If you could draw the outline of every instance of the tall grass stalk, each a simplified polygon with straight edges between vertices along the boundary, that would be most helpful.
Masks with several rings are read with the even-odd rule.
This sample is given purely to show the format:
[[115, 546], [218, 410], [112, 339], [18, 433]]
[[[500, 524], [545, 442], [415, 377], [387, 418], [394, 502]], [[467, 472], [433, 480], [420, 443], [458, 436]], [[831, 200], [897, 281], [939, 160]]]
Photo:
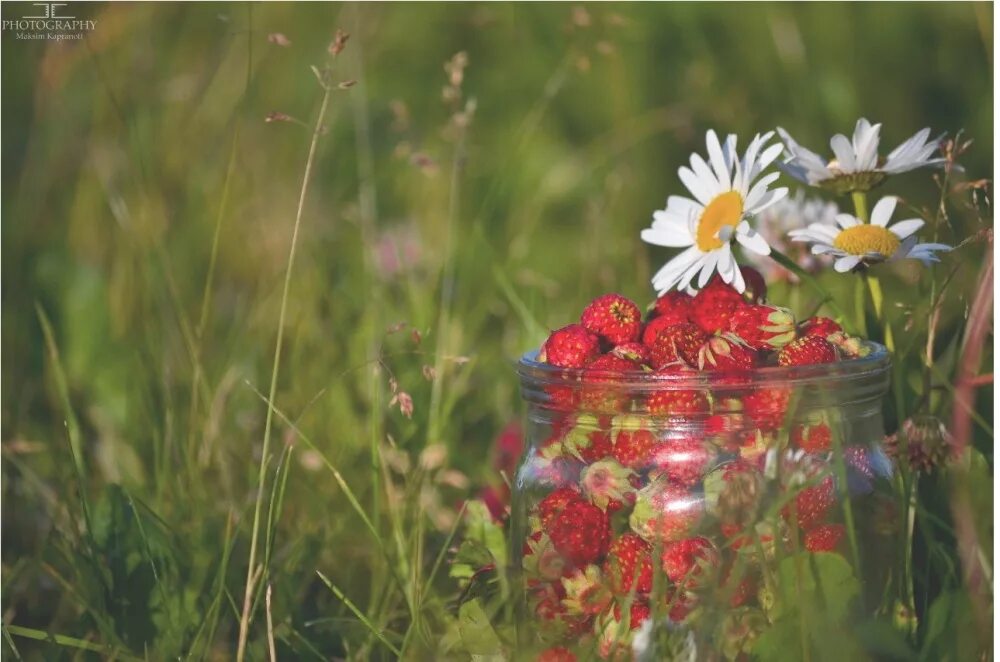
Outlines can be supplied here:
[[253, 601], [255, 567], [264, 488], [274, 409], [273, 404], [276, 392], [288, 299], [302, 217], [320, 136], [324, 133], [323, 124], [333, 87], [328, 83], [323, 85], [323, 94], [320, 108], [312, 134], [298, 201], [286, 267], [278, 320], [278, 328], [270, 381], [267, 410], [258, 477], [246, 581], [244, 592], [243, 610], [241, 615], [236, 662], [242, 662], [245, 655], [251, 608]]

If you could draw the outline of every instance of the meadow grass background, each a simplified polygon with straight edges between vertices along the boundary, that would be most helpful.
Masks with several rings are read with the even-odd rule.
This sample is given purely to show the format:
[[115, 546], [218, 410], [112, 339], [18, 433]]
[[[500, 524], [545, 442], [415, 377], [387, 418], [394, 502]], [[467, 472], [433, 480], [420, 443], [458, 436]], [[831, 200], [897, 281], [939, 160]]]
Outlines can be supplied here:
[[[267, 406], [255, 392], [268, 393], [288, 253], [312, 130], [323, 92], [309, 66], [325, 66], [335, 28], [351, 33], [345, 51], [332, 62], [333, 80], [357, 83], [332, 93], [301, 218], [276, 390], [275, 415], [262, 509], [261, 582], [272, 587], [272, 628], [279, 656], [394, 656], [362, 620], [420, 659], [448, 629], [457, 589], [441, 563], [462, 500], [500, 479], [492, 465], [492, 441], [521, 411], [511, 361], [601, 293], [617, 290], [645, 304], [653, 296], [647, 281], [667, 253], [641, 244], [638, 233], [669, 194], [682, 192], [675, 170], [704, 145], [707, 128], [750, 136], [779, 124], [813, 149], [863, 116], [882, 123], [885, 151], [927, 125], [935, 132], [964, 130], [976, 142], [961, 159], [969, 179], [993, 178], [992, 6], [985, 4], [275, 4], [74, 4], [75, 12], [98, 23], [83, 43], [2, 41], [2, 272], [3, 610], [8, 640], [28, 659], [71, 659], [97, 644], [151, 659], [185, 656], [228, 659], [236, 649]], [[968, 244], [950, 262], [958, 271], [940, 323], [943, 344], [960, 335], [984, 250], [983, 241]], [[939, 196], [929, 172], [894, 179], [894, 190], [915, 207], [934, 210]], [[977, 443], [992, 468], [992, 387], [979, 389]], [[992, 220], [960, 207], [945, 238], [953, 243], [986, 230]], [[262, 590], [249, 627], [249, 659], [267, 657], [266, 614]], [[892, 270], [889, 297], [903, 302], [917, 274], [906, 266]], [[392, 405], [393, 385], [413, 397], [412, 419]], [[468, 57], [459, 84], [448, 87], [457, 52]], [[895, 309], [900, 324], [928, 313], [920, 306]], [[69, 638], [35, 643], [26, 629]], [[20, 3], [4, 3], [3, 18], [23, 15]], [[329, 590], [317, 569], [362, 615]], [[833, 273], [827, 284], [848, 296]]]

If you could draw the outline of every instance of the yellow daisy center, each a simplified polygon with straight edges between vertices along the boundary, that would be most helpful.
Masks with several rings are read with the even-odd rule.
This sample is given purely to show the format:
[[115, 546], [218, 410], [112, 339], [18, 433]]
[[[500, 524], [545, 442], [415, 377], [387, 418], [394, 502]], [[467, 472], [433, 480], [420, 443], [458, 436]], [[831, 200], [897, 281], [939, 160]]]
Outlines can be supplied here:
[[699, 219], [696, 234], [696, 245], [702, 252], [709, 252], [723, 246], [723, 241], [717, 236], [724, 227], [734, 227], [740, 222], [744, 209], [744, 202], [739, 192], [735, 191], [728, 191], [717, 196], [706, 205]]
[[851, 255], [864, 255], [872, 253], [876, 253], [886, 258], [891, 257], [900, 246], [900, 241], [894, 234], [883, 227], [875, 225], [865, 224], [850, 227], [840, 232], [833, 242], [835, 247]]

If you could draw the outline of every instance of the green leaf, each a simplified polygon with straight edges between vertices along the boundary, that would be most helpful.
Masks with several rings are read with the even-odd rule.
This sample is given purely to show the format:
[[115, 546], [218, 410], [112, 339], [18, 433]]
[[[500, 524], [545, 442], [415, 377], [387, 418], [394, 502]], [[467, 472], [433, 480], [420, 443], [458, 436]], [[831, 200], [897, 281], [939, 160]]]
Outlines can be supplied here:
[[485, 503], [477, 499], [468, 503], [466, 515], [465, 539], [474, 541], [480, 544], [488, 550], [498, 567], [504, 567], [507, 563], [507, 537], [503, 528], [494, 521]]
[[914, 660], [917, 654], [912, 648], [903, 633], [888, 620], [873, 620], [857, 624], [854, 628], [854, 631], [868, 653], [875, 655], [880, 660]]
[[474, 660], [485, 662], [501, 662], [507, 659], [500, 640], [489, 619], [478, 600], [471, 600], [461, 605], [459, 612], [458, 626], [462, 642], [466, 650]]
[[944, 592], [932, 603], [926, 619], [927, 627], [924, 642], [919, 659], [931, 662], [962, 662], [968, 660], [984, 659], [985, 651], [978, 650], [977, 642], [978, 638], [971, 604], [966, 593], [962, 591]]
[[754, 646], [754, 653], [762, 660], [841, 660], [861, 656], [859, 644], [850, 627], [850, 610], [860, 593], [860, 585], [846, 559], [836, 553], [801, 553], [781, 560], [776, 573], [775, 604], [769, 615], [774, 621], [773, 626], [762, 633]]

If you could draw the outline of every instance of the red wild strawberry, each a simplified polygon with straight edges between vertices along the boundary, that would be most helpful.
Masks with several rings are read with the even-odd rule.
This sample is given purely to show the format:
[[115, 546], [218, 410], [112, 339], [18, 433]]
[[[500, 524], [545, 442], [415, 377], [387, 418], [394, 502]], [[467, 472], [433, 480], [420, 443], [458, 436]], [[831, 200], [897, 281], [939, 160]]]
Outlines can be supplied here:
[[654, 303], [655, 319], [665, 319], [675, 324], [689, 321], [689, 315], [692, 308], [693, 301], [693, 297], [684, 292], [677, 290], [673, 290], [660, 296]]
[[671, 485], [667, 480], [659, 479], [651, 482], [637, 493], [635, 505], [629, 519], [629, 524], [633, 531], [648, 541], [662, 540], [671, 541], [682, 539], [696, 526], [704, 511], [704, 501], [702, 497], [676, 485]]
[[543, 345], [539, 354], [538, 360], [558, 367], [569, 368], [581, 368], [594, 359], [600, 352], [600, 345], [598, 337], [579, 324], [571, 324], [551, 333]]
[[[646, 619], [650, 616], [651, 612], [650, 607], [645, 602], [638, 600], [634, 600], [630, 607], [629, 629], [632, 630], [638, 629]], [[622, 619], [622, 614], [621, 605], [616, 603], [613, 609], [615, 619], [620, 622]]]
[[[618, 380], [626, 373], [636, 370], [637, 366], [632, 361], [609, 354], [598, 356], [584, 368], [583, 384], [580, 389], [579, 396], [579, 408], [585, 411], [604, 412], [616, 412], [621, 410], [630, 398], [628, 392], [619, 385], [613, 383]], [[601, 387], [601, 383], [609, 385]]]
[[681, 540], [667, 545], [664, 549], [661, 559], [663, 570], [671, 581], [688, 589], [695, 588], [705, 567], [714, 567], [719, 563], [718, 553], [711, 541], [704, 537], [700, 536]]
[[832, 435], [830, 428], [826, 423], [820, 422], [814, 424], [798, 425], [793, 428], [791, 434], [792, 443], [806, 452], [815, 453], [820, 453], [828, 451], [831, 445]]
[[641, 311], [634, 302], [618, 294], [606, 294], [592, 301], [581, 314], [581, 324], [587, 329], [612, 346], [624, 343], [637, 341], [641, 332], [642, 320]]
[[669, 609], [668, 616], [674, 623], [679, 623], [685, 620], [698, 603], [697, 595], [689, 591], [680, 590], [673, 587], [669, 587], [666, 596]]
[[767, 305], [760, 304], [758, 305], [745, 305], [734, 310], [728, 319], [726, 329], [733, 335], [755, 350], [772, 350], [784, 346], [795, 338], [795, 320], [790, 310]]
[[705, 340], [705, 335], [696, 325], [689, 323], [684, 323], [661, 330], [654, 339], [650, 347], [653, 368], [659, 369], [666, 365], [683, 361], [692, 367], [697, 366], [698, 353]]
[[674, 483], [689, 487], [696, 485], [701, 481], [708, 467], [715, 460], [715, 454], [710, 448], [700, 437], [689, 436], [679, 438], [669, 439], [657, 447], [652, 454], [651, 463], [654, 468], [651, 478], [655, 479], [659, 475], [665, 475]]
[[571, 563], [577, 566], [583, 566], [597, 561], [606, 554], [610, 540], [610, 525], [607, 513], [587, 502], [579, 500], [570, 502], [548, 521], [545, 528], [556, 549]]
[[544, 389], [547, 396], [547, 405], [554, 410], [561, 412], [570, 412], [576, 409], [578, 398], [578, 392], [576, 387], [567, 385], [546, 385]]
[[687, 417], [707, 413], [709, 409], [709, 402], [705, 393], [698, 390], [664, 389], [653, 392], [649, 395], [646, 402], [649, 413], [656, 415], [661, 415], [681, 417]]
[[566, 648], [561, 646], [556, 646], [541, 651], [536, 658], [536, 662], [577, 662], [578, 659], [576, 655]]
[[642, 469], [648, 464], [651, 452], [656, 444], [656, 439], [652, 431], [643, 427], [641, 422], [641, 418], [629, 416], [623, 416], [618, 418], [612, 426], [613, 444], [612, 454], [622, 466], [634, 469]]
[[797, 366], [832, 363], [838, 360], [837, 348], [824, 338], [813, 336], [806, 336], [793, 341], [782, 348], [778, 355], [778, 364], [782, 366]]
[[828, 340], [830, 335], [843, 332], [842, 326], [830, 318], [824, 317], [812, 317], [802, 322], [799, 326], [799, 333], [803, 336], [817, 336]]
[[819, 523], [834, 503], [835, 498], [833, 478], [828, 476], [818, 484], [801, 489], [794, 499], [794, 506], [790, 503], [784, 510], [784, 514], [787, 520], [794, 514], [799, 527], [804, 530], [811, 529]]
[[668, 328], [689, 322], [689, 320], [683, 320], [679, 321], [669, 316], [661, 316], [651, 320], [644, 326], [641, 338], [641, 343], [647, 347], [652, 347], [656, 337], [660, 332]]
[[652, 591], [652, 563], [651, 546], [634, 533], [624, 533], [612, 543], [603, 566], [604, 575], [608, 578], [613, 591], [620, 596], [628, 595], [635, 586], [635, 594], [644, 595]]
[[590, 380], [595, 379], [595, 374], [600, 373], [609, 373], [613, 377], [625, 373], [635, 371], [638, 369], [636, 362], [612, 353], [599, 356], [585, 366], [585, 379]]
[[633, 370], [641, 370], [650, 365], [651, 359], [651, 355], [648, 347], [640, 342], [634, 342], [630, 343], [625, 343], [615, 346], [609, 354], [630, 361], [633, 365]]
[[805, 546], [808, 551], [813, 552], [827, 552], [834, 551], [845, 533], [845, 529], [843, 525], [835, 524], [825, 524], [816, 527], [805, 534]]
[[699, 351], [697, 367], [701, 370], [724, 373], [734, 373], [750, 371], [757, 366], [758, 361], [757, 352], [734, 337], [718, 336], [712, 336], [702, 346]]
[[693, 322], [706, 333], [714, 334], [727, 328], [729, 318], [737, 308], [745, 305], [743, 297], [733, 288], [716, 275], [706, 287], [699, 291], [694, 299], [690, 316]]
[[725, 408], [725, 403], [720, 404], [720, 400], [715, 400], [715, 413], [707, 418], [705, 422], [705, 435], [713, 440], [716, 445], [729, 452], [738, 452], [740, 434], [744, 427], [742, 408], [742, 403], [736, 400], [740, 409], [718, 413], [720, 407]]
[[548, 526], [552, 519], [557, 515], [569, 504], [576, 501], [582, 501], [582, 495], [576, 488], [567, 486], [557, 489], [550, 493], [538, 503], [537, 509], [543, 526]]
[[760, 388], [744, 395], [743, 400], [744, 412], [757, 427], [764, 431], [778, 430], [782, 426], [787, 411], [791, 394], [790, 390], [786, 388]]

